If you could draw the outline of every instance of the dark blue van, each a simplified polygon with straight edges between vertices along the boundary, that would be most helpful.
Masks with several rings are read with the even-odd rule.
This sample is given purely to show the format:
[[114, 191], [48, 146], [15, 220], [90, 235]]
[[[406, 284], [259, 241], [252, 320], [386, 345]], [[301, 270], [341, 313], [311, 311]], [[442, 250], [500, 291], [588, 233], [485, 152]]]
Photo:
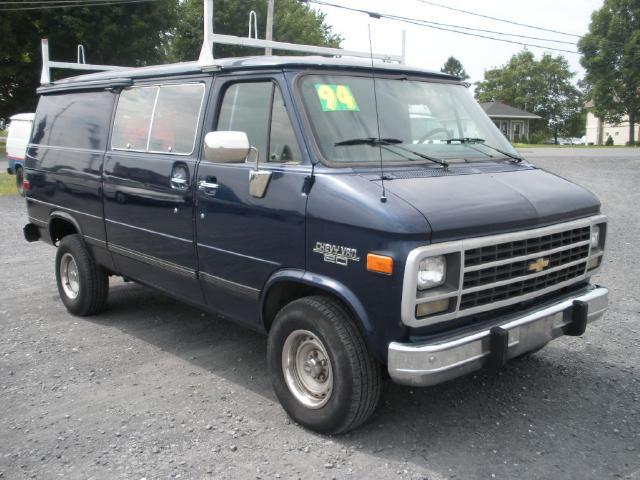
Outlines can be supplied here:
[[25, 165], [29, 222], [24, 230], [27, 241], [43, 240], [57, 246], [55, 271], [60, 296], [68, 311], [79, 316], [98, 314], [107, 308], [108, 276], [118, 275], [152, 287], [178, 299], [268, 334], [268, 366], [276, 393], [288, 415], [306, 427], [325, 433], [341, 433], [357, 427], [374, 412], [379, 399], [384, 369], [395, 383], [428, 387], [485, 367], [498, 368], [510, 359], [535, 351], [560, 335], [582, 335], [588, 323], [601, 317], [607, 307], [608, 289], [589, 283], [602, 264], [607, 225], [597, 198], [587, 190], [522, 160], [457, 77], [396, 65], [316, 57], [255, 57], [217, 60], [216, 68], [204, 69], [190, 63], [90, 74], [43, 85]]

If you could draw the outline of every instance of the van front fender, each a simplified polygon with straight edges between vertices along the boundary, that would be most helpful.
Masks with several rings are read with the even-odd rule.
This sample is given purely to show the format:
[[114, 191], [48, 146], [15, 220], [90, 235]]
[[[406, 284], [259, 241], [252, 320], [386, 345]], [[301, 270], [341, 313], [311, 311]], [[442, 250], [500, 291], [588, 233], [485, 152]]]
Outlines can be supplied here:
[[269, 319], [265, 318], [266, 304], [270, 292], [275, 287], [285, 282], [303, 285], [326, 292], [328, 294], [336, 297], [344, 303], [351, 312], [362, 328], [369, 340], [374, 335], [374, 330], [369, 317], [364, 307], [356, 295], [345, 285], [329, 277], [311, 272], [298, 269], [285, 269], [275, 272], [266, 283], [261, 296], [261, 323], [268, 331], [268, 325]]

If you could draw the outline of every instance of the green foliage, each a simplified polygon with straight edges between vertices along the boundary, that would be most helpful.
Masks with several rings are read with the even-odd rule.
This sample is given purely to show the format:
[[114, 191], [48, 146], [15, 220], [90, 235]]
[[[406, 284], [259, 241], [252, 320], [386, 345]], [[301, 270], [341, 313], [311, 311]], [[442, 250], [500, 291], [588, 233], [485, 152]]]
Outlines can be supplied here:
[[481, 102], [499, 101], [541, 116], [545, 121], [532, 122], [531, 127], [534, 132], [546, 131], [555, 135], [568, 135], [576, 130], [576, 122], [580, 121], [583, 101], [582, 94], [573, 83], [574, 73], [570, 71], [567, 60], [561, 56], [555, 57], [545, 53], [539, 61], [532, 52], [525, 50], [511, 58], [507, 64], [502, 67], [486, 71], [484, 80], [476, 83], [475, 97]]
[[[341, 38], [331, 32], [331, 28], [325, 22], [324, 14], [315, 11], [297, 0], [275, 0], [273, 39], [278, 41], [335, 47], [339, 46]], [[179, 9], [177, 26], [171, 43], [170, 56], [173, 61], [193, 60], [198, 57], [201, 48], [203, 36], [203, 0], [184, 0]], [[214, 13], [214, 32], [247, 37], [249, 12], [253, 10], [257, 12], [258, 34], [259, 38], [265, 38], [267, 7], [267, 0], [226, 0], [215, 2]], [[220, 45], [215, 47], [214, 56], [221, 57], [256, 55], [262, 55], [265, 51], [233, 46]]]
[[613, 137], [609, 136], [608, 136], [605, 142], [605, 145], [608, 146], [613, 146], [614, 144], [614, 142]]
[[[75, 62], [77, 44], [84, 44], [87, 63], [135, 66], [197, 59], [202, 44], [203, 16], [203, 0], [160, 0], [150, 2], [119, 5], [64, 8], [41, 11], [13, 12], [0, 15], [0, 30], [3, 34], [0, 45], [0, 117], [8, 118], [12, 114], [34, 110], [37, 102], [36, 89], [39, 85], [41, 67], [40, 38], [49, 38], [51, 59]], [[324, 21], [324, 15], [295, 0], [275, 0], [274, 40], [338, 47], [341, 40]], [[257, 11], [260, 37], [264, 38], [267, 0], [217, 0], [215, 4], [214, 23], [216, 32], [246, 36], [249, 10]], [[234, 47], [216, 46], [216, 56], [263, 54], [263, 52]], [[78, 71], [64, 72], [53, 70], [54, 77], [77, 75]]]
[[640, 117], [640, 0], [605, 0], [603, 7], [593, 13], [588, 33], [579, 42], [578, 47], [582, 55], [581, 62], [587, 73], [585, 79], [589, 97], [594, 103], [594, 113], [609, 122], [620, 123], [626, 114], [630, 118], [630, 142], [635, 141], [633, 125]]
[[458, 76], [461, 80], [465, 81], [470, 78], [462, 64], [456, 57], [450, 56], [445, 63], [441, 69], [441, 72], [450, 74], [456, 76]]
[[166, 56], [171, 29], [175, 23], [178, 0], [160, 0], [155, 2], [120, 5], [112, 5], [108, 7], [78, 7], [47, 10], [43, 11], [11, 12], [0, 15], [0, 29], [3, 33], [0, 49], [0, 117], [7, 117], [15, 113], [34, 110], [37, 100], [35, 90], [39, 84], [41, 65], [40, 38], [49, 38], [51, 59], [75, 62], [77, 44], [84, 44], [87, 63], [126, 65], [135, 66], [162, 62]]

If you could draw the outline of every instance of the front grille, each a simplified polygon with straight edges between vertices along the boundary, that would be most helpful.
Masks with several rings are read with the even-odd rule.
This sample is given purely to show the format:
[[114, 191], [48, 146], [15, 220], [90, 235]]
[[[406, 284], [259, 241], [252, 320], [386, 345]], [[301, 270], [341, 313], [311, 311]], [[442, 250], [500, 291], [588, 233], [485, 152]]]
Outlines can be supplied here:
[[573, 229], [543, 236], [508, 242], [476, 248], [465, 251], [465, 267], [473, 266], [495, 261], [541, 252], [584, 241], [590, 239], [590, 227], [586, 227]]
[[[533, 260], [529, 259], [487, 268], [479, 270], [465, 272], [463, 285], [463, 289], [467, 289], [502, 281], [518, 277], [536, 274], [528, 268]], [[549, 266], [546, 268], [553, 268], [585, 258], [589, 255], [589, 245], [585, 244], [580, 246], [554, 253], [544, 257], [549, 260]]]
[[580, 276], [584, 273], [586, 266], [586, 262], [583, 262], [545, 275], [479, 291], [463, 294], [461, 299], [460, 310], [467, 309], [509, 299], [537, 291], [566, 281]]
[[[490, 236], [472, 238], [421, 247], [413, 250], [409, 256], [405, 270], [402, 315], [404, 324], [420, 327], [463, 318], [475, 318], [479, 315], [491, 315], [503, 308], [514, 308], [556, 293], [587, 280], [589, 276], [597, 272], [602, 262], [604, 236], [598, 246], [591, 246], [591, 232], [594, 225], [600, 226], [600, 232], [606, 232], [606, 216], [599, 215], [587, 218], [540, 228]], [[447, 261], [447, 278], [444, 284], [434, 289], [418, 290], [417, 281], [420, 263], [423, 259], [443, 254]], [[449, 310], [421, 317], [419, 305], [438, 301], [450, 298]]]

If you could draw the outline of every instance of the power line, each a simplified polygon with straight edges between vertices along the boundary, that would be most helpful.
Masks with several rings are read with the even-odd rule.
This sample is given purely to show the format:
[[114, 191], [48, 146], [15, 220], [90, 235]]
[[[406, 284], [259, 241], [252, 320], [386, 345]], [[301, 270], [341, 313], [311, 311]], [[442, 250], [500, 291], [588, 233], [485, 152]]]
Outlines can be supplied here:
[[[447, 28], [441, 24], [421, 19], [399, 16], [349, 7], [335, 4], [319, 0], [305, 0], [311, 3], [332, 7], [360, 13], [366, 14], [373, 18], [383, 18], [416, 25], [424, 27], [466, 35], [481, 38], [528, 47], [538, 48], [566, 53], [579, 54], [577, 51], [519, 41], [493, 37], [476, 33], [472, 33], [455, 29], [468, 29], [468, 27], [453, 25], [448, 25], [452, 28]], [[493, 33], [505, 35], [507, 34], [498, 32]], [[542, 41], [554, 41], [546, 39]]]
[[141, 3], [155, 2], [159, 0], [88, 0], [85, 2], [76, 2], [59, 5], [60, 4], [52, 5], [48, 1], [46, 4], [39, 6], [22, 7], [0, 8], [0, 12], [5, 12], [12, 11], [17, 12], [22, 11], [45, 10], [60, 8], [64, 8], [87, 7], [92, 6], [115, 5], [134, 4]]
[[[89, 3], [87, 2], [95, 3], [102, 2], [115, 1], [113, 0], [29, 0], [17, 1], [0, 1], [0, 5], [13, 5], [36, 4], [40, 4], [45, 5], [56, 4], [79, 3]], [[124, 0], [114, 0], [116, 1], [122, 1]]]
[[546, 28], [540, 27], [535, 26], [514, 21], [486, 15], [452, 7], [433, 2], [429, 0], [415, 0], [421, 3], [439, 7], [454, 11], [484, 18], [492, 20], [506, 23], [519, 26], [563, 35], [581, 38], [581, 35], [574, 34]]
[[455, 25], [431, 21], [429, 20], [415, 19], [389, 14], [388, 13], [387, 18], [401, 20], [405, 20], [418, 21], [422, 23], [438, 26], [456, 28], [473, 31], [521, 38], [540, 41], [570, 45], [576, 46], [575, 42], [560, 40], [529, 36], [520, 34], [481, 29], [473, 27]]

